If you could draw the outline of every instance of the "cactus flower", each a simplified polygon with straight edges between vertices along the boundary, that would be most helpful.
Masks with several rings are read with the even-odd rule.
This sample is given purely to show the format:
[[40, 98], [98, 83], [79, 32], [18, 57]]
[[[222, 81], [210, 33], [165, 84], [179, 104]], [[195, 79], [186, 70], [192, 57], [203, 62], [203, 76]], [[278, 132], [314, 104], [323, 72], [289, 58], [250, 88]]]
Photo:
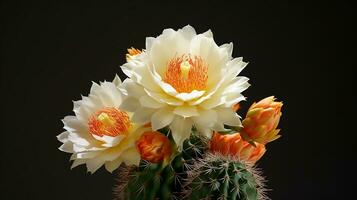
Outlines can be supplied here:
[[256, 142], [255, 146], [247, 142], [242, 139], [239, 133], [230, 134], [222, 135], [218, 133], [214, 133], [212, 138], [210, 142], [210, 150], [214, 153], [219, 153], [226, 156], [230, 156], [237, 157], [241, 160], [249, 162], [254, 163], [260, 159], [266, 151], [265, 146], [265, 145], [257, 143]]
[[146, 37], [146, 48], [141, 51], [129, 49], [127, 63], [121, 66], [123, 72], [129, 77], [123, 83], [128, 95], [121, 107], [125, 111], [134, 113], [132, 118], [134, 123], [151, 123], [153, 131], [169, 127], [174, 141], [180, 150], [182, 150], [184, 141], [190, 137], [193, 126], [197, 129], [199, 133], [211, 139], [212, 131], [225, 131], [224, 125], [241, 127], [240, 116], [232, 110], [232, 106], [246, 99], [241, 93], [249, 87], [248, 78], [242, 76], [238, 76], [247, 64], [242, 58], [232, 58], [233, 43], [229, 43], [218, 46], [214, 40], [211, 30], [201, 34], [197, 34], [194, 28], [188, 25], [178, 30], [166, 29], [157, 37]]
[[241, 131], [243, 139], [250, 142], [254, 141], [260, 143], [265, 144], [274, 140], [280, 137], [279, 133], [280, 129], [276, 129], [279, 123], [280, 118], [282, 114], [281, 112], [282, 102], [276, 102], [274, 96], [270, 96], [258, 102], [253, 104], [249, 109], [245, 118], [242, 123], [244, 128]]
[[149, 131], [150, 132], [145, 132], [139, 139], [136, 143], [136, 146], [140, 154], [142, 159], [153, 163], [158, 163], [162, 161], [167, 160], [169, 159], [172, 153], [172, 147], [170, 142], [168, 138], [160, 132], [154, 131], [153, 132]]
[[74, 102], [74, 111], [75, 115], [66, 116], [63, 120], [65, 131], [58, 135], [57, 138], [63, 144], [58, 148], [62, 151], [72, 154], [71, 159], [73, 163], [71, 168], [84, 164], [86, 165], [89, 172], [93, 173], [104, 165], [107, 171], [112, 172], [120, 166], [123, 162], [128, 165], [139, 165], [140, 160], [140, 156], [135, 147], [135, 142], [143, 132], [150, 130], [150, 127], [145, 127], [140, 124], [133, 123], [131, 119], [132, 114], [124, 111], [119, 108], [123, 98], [121, 81], [117, 75], [112, 82], [93, 83], [88, 96], [83, 96], [81, 100]]

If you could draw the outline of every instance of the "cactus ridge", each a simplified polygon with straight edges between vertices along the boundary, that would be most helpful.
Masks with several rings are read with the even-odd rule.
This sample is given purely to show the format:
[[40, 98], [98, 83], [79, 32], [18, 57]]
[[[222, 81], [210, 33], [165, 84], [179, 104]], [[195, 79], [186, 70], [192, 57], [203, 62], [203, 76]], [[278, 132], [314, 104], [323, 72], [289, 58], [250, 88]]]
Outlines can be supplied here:
[[[126, 166], [119, 169], [118, 184], [115, 193], [118, 200], [123, 199], [138, 199], [147, 200], [160, 199], [164, 200], [175, 199], [184, 199], [197, 200], [201, 199], [238, 200], [263, 200], [268, 199], [265, 195], [265, 181], [260, 172], [252, 164], [240, 160], [236, 157], [226, 156], [216, 153], [204, 153], [208, 151], [207, 139], [201, 136], [194, 130], [190, 138], [184, 142], [182, 152], [178, 152], [172, 156], [171, 160], [168, 164], [160, 163], [152, 163], [142, 160], [138, 167], [130, 167]], [[166, 135], [171, 138], [169, 130]]]
[[253, 167], [252, 164], [241, 161], [234, 157], [223, 156], [219, 154], [207, 153], [204, 157], [196, 160], [188, 173], [185, 185], [184, 184], [183, 197], [185, 199], [197, 200], [204, 199], [217, 199], [224, 200], [228, 199], [237, 200], [264, 200], [268, 199], [265, 194], [266, 190], [264, 187], [264, 179], [261, 175], [260, 171]]

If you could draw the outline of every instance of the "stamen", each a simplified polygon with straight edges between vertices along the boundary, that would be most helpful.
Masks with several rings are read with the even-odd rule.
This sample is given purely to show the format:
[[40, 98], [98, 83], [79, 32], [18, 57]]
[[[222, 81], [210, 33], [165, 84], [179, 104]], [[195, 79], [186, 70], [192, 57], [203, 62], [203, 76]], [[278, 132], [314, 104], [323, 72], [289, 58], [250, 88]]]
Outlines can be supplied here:
[[115, 108], [104, 108], [93, 114], [90, 118], [88, 122], [89, 130], [90, 133], [101, 137], [105, 135], [114, 137], [119, 135], [122, 134], [126, 134], [127, 130], [129, 129], [131, 125], [128, 114]]
[[207, 71], [208, 73], [208, 66], [204, 62], [201, 57], [187, 55], [183, 55], [179, 57], [175, 57], [169, 61], [165, 72], [163, 80], [170, 85], [176, 89], [179, 93], [184, 93], [182, 92], [189, 93], [195, 90], [199, 90], [197, 91], [203, 90], [206, 88], [208, 76]]

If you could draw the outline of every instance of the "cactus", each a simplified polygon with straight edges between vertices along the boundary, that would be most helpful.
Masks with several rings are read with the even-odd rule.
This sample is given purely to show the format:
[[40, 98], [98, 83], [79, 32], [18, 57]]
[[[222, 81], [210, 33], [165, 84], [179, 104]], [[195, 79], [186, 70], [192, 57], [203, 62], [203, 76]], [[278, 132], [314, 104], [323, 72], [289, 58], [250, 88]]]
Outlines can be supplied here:
[[[157, 199], [163, 200], [174, 199], [181, 194], [183, 180], [187, 178], [185, 171], [191, 169], [190, 167], [196, 159], [202, 158], [203, 154], [207, 147], [206, 140], [200, 136], [198, 134], [194, 128], [190, 137], [184, 144], [182, 152], [176, 152], [169, 163], [152, 163], [142, 160], [139, 167], [134, 167], [124, 166], [119, 170], [118, 182], [120, 183], [115, 187], [115, 192], [118, 200], [123, 199], [133, 200], [136, 199], [148, 200]], [[168, 129], [163, 129], [159, 132], [166, 134], [171, 140], [172, 138]]]
[[123, 199], [127, 200], [136, 199], [148, 200], [157, 199], [170, 199], [173, 195], [171, 192], [171, 186], [174, 181], [173, 179], [175, 178], [174, 170], [171, 165], [164, 166], [161, 164], [148, 163], [143, 160], [138, 168], [127, 167], [126, 174], [121, 173], [119, 179], [123, 179], [117, 187], [116, 190], [117, 195], [117, 199]]
[[191, 170], [187, 172], [188, 176], [184, 189], [184, 199], [196, 200], [203, 199], [219, 199], [224, 200], [228, 199], [237, 200], [247, 200], [266, 199], [264, 185], [264, 180], [259, 171], [251, 166], [251, 164], [236, 160], [236, 158], [224, 156], [217, 154], [208, 153], [204, 158], [197, 159]]
[[[162, 200], [177, 199], [177, 198], [194, 200], [205, 199], [219, 199], [223, 200], [227, 199], [238, 200], [261, 200], [266, 199], [264, 184], [264, 180], [259, 171], [254, 167], [252, 163], [243, 161], [237, 157], [208, 152], [208, 145], [206, 139], [198, 135], [195, 129], [193, 129], [190, 138], [185, 141], [182, 152], [177, 151], [172, 157], [170, 163], [152, 163], [142, 160], [139, 167], [127, 167], [119, 170], [119, 185], [116, 187], [117, 199], [125, 199], [132, 200], [136, 199], [149, 200], [158, 199]], [[164, 129], [159, 131], [164, 133], [171, 139], [170, 130]]]

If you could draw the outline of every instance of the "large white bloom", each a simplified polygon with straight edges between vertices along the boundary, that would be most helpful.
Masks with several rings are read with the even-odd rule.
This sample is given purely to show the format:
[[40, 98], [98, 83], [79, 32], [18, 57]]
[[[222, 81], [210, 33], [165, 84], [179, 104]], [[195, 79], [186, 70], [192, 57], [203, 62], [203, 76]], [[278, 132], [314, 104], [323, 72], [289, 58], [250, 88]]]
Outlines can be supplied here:
[[177, 31], [170, 29], [165, 29], [161, 35], [155, 38], [151, 37], [146, 38], [146, 50], [137, 55], [133, 56], [121, 67], [123, 71], [129, 78], [122, 83], [129, 94], [122, 104], [121, 108], [134, 113], [132, 121], [143, 123], [151, 122], [154, 131], [169, 125], [176, 143], [181, 147], [183, 142], [190, 134], [193, 125], [203, 134], [211, 138], [212, 130], [224, 131], [224, 124], [234, 126], [241, 126], [240, 118], [232, 109], [233, 105], [245, 99], [241, 92], [249, 87], [247, 77], [236, 77], [246, 65], [241, 58], [232, 58], [233, 43], [217, 46], [210, 30], [202, 34], [197, 35], [193, 27], [188, 25]]
[[75, 116], [67, 116], [63, 119], [64, 127], [66, 131], [57, 136], [58, 140], [64, 144], [59, 149], [65, 152], [72, 153], [71, 160], [74, 160], [72, 168], [85, 163], [89, 171], [93, 173], [103, 165], [107, 170], [111, 172], [117, 168], [123, 161], [127, 164], [134, 164], [138, 165], [140, 161], [140, 156], [135, 147], [135, 142], [140, 136], [146, 128], [138, 126], [137, 124], [131, 123], [129, 114], [119, 109], [121, 103], [123, 98], [120, 88], [121, 83], [120, 78], [116, 76], [113, 82], [103, 82], [99, 84], [93, 83], [88, 97], [82, 97], [82, 100], [74, 101], [74, 110]]

